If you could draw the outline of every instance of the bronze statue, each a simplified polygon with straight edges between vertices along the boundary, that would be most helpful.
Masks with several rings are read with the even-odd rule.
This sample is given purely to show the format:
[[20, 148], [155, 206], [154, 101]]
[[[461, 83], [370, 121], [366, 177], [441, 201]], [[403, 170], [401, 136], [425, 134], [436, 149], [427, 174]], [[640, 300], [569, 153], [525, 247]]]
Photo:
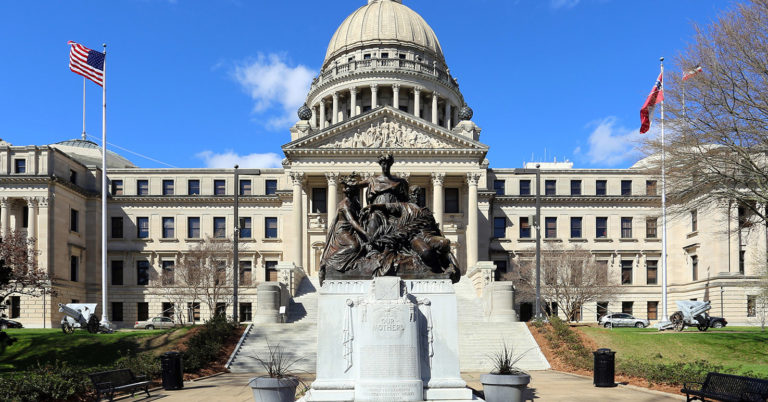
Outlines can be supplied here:
[[[410, 189], [406, 180], [392, 176], [390, 170], [394, 160], [391, 154], [379, 156], [382, 174], [367, 180], [361, 180], [354, 174], [343, 181], [345, 198], [339, 203], [337, 217], [330, 227], [320, 266], [321, 283], [325, 278], [338, 279], [367, 279], [377, 276], [399, 276], [405, 279], [428, 278], [449, 278], [454, 282], [458, 282], [461, 274], [457, 263], [450, 249], [450, 241], [443, 236], [430, 210], [415, 204], [417, 189]], [[367, 206], [361, 209], [357, 197], [360, 187], [368, 187]]]

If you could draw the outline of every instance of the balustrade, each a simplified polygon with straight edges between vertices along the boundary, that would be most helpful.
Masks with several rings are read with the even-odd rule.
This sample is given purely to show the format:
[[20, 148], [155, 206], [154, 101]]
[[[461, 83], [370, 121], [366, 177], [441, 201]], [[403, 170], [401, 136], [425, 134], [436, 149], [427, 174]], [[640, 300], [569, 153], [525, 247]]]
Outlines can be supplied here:
[[361, 60], [352, 60], [346, 63], [335, 64], [328, 67], [312, 81], [312, 91], [316, 87], [330, 80], [341, 77], [352, 72], [370, 69], [383, 68], [413, 71], [432, 76], [453, 89], [458, 90], [458, 85], [446, 70], [441, 69], [434, 65], [422, 62], [393, 58], [373, 58]]

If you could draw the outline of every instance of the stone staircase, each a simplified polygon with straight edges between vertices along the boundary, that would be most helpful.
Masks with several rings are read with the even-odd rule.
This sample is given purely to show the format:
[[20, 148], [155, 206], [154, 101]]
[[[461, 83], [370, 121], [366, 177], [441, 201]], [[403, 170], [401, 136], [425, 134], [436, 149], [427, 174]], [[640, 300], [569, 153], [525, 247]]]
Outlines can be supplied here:
[[[231, 372], [248, 373], [262, 373], [266, 371], [253, 356], [265, 357], [269, 355], [269, 344], [273, 349], [280, 345], [280, 350], [289, 361], [300, 359], [291, 367], [292, 371], [314, 373], [316, 369], [317, 335], [317, 291], [319, 284], [317, 277], [307, 277], [300, 285], [296, 295], [289, 306], [286, 324], [257, 324], [252, 327], [236, 355], [230, 368]], [[488, 356], [499, 350], [504, 343], [517, 354], [524, 354], [517, 366], [526, 370], [547, 370], [549, 365], [524, 323], [510, 322], [486, 322], [481, 300], [477, 295], [469, 278], [463, 277], [454, 287], [456, 292], [458, 309], [460, 365], [462, 372], [487, 372], [491, 370], [491, 363]]]

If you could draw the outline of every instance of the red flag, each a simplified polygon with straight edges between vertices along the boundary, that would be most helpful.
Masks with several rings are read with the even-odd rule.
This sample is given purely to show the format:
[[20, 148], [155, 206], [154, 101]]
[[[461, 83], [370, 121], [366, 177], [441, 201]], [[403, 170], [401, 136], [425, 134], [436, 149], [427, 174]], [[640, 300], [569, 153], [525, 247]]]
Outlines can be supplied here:
[[687, 80], [692, 77], [701, 72], [702, 72], [702, 68], [699, 64], [695, 68], [689, 71], [684, 73], [683, 77], [683, 81]]
[[641, 118], [641, 123], [640, 134], [647, 133], [650, 128], [652, 113], [657, 103], [661, 103], [664, 99], [663, 90], [663, 73], [660, 73], [656, 82], [654, 85], [652, 90], [642, 107], [640, 112]]

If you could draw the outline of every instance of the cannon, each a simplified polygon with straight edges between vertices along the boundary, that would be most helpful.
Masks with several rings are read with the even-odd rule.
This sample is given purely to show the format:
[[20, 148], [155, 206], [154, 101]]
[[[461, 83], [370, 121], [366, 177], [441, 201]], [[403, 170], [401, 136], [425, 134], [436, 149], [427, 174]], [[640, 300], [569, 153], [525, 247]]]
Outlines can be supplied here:
[[678, 331], [683, 331], [686, 326], [695, 326], [701, 331], [706, 331], [709, 327], [709, 317], [707, 313], [711, 308], [709, 301], [675, 301], [679, 310], [670, 315], [668, 322], [659, 327], [660, 330], [670, 329], [674, 329]]
[[61, 321], [61, 329], [66, 334], [72, 334], [76, 328], [86, 329], [90, 333], [109, 333], [113, 332], [110, 328], [100, 325], [99, 318], [95, 313], [97, 304], [93, 303], [74, 303], [64, 304], [58, 303], [59, 311], [65, 314]]

